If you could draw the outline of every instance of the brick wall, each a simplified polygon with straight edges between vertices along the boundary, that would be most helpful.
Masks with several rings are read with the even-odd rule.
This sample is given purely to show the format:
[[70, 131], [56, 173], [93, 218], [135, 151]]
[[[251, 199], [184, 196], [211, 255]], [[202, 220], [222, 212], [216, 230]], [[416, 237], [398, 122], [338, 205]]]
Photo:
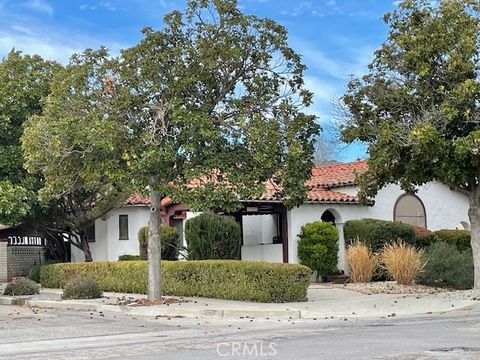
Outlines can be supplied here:
[[[44, 248], [36, 246], [8, 246], [7, 249], [7, 277], [9, 281], [12, 277], [21, 276], [27, 276], [29, 271], [33, 266], [41, 264], [45, 262], [44, 253]], [[0, 272], [2, 271], [0, 267]], [[1, 259], [0, 264], [1, 266]]]
[[7, 242], [5, 241], [0, 241], [0, 283], [2, 282], [6, 282], [8, 277], [7, 270]]

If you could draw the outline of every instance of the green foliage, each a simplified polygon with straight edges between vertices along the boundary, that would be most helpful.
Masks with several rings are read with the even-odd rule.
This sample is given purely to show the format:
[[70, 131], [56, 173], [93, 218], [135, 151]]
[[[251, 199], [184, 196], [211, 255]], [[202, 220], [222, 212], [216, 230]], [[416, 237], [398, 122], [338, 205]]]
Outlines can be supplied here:
[[360, 220], [355, 220], [347, 221], [344, 226], [344, 233], [347, 244], [351, 244], [358, 239], [375, 252], [379, 252], [383, 249], [384, 245], [392, 242], [396, 242], [400, 239], [404, 242], [411, 245], [416, 245], [417, 243], [415, 231], [414, 227], [410, 225], [396, 222], [372, 219], [364, 219]]
[[240, 259], [241, 241], [241, 230], [240, 225], [232, 217], [223, 216], [208, 212], [206, 212], [186, 221], [185, 228], [185, 234], [188, 250], [188, 259], [193, 260], [224, 259]]
[[15, 296], [32, 295], [40, 293], [40, 286], [36, 282], [29, 279], [19, 279], [15, 281], [8, 283], [4, 291], [3, 295], [11, 296]]
[[428, 249], [427, 256], [427, 262], [417, 282], [423, 284], [432, 286], [445, 287], [460, 289], [468, 289], [472, 288], [474, 279], [474, 272], [473, 259], [471, 250], [466, 250], [460, 251], [454, 244], [441, 241], [434, 244]]
[[317, 222], [309, 223], [301, 227], [301, 232], [298, 236], [300, 240], [298, 242], [298, 255], [301, 264], [305, 265], [317, 272], [317, 276], [322, 276], [337, 269], [338, 255], [338, 232], [335, 226], [329, 223], [319, 221]]
[[134, 261], [141, 260], [140, 256], [138, 255], [130, 255], [127, 254], [119, 256], [118, 261]]
[[102, 291], [97, 283], [96, 279], [89, 277], [77, 277], [69, 280], [66, 284], [64, 289], [62, 299], [90, 299], [101, 298], [103, 295]]
[[471, 236], [470, 231], [464, 230], [439, 230], [435, 232], [436, 236], [442, 241], [455, 246], [459, 251], [471, 250]]
[[419, 249], [425, 249], [427, 248], [435, 242], [439, 240], [439, 239], [435, 232], [429, 230], [422, 227], [414, 226], [413, 226], [415, 233], [415, 241], [412, 245]]
[[[211, 261], [190, 261], [162, 262], [162, 272], [165, 295], [180, 296], [193, 296], [264, 302], [278, 302], [301, 301], [305, 300], [310, 280], [311, 271], [304, 266], [293, 264], [278, 264], [258, 262], [209, 260]], [[142, 261], [120, 262], [69, 263], [48, 265], [41, 268], [41, 282], [43, 286], [54, 288], [64, 287], [70, 279], [78, 277], [91, 277], [96, 279], [100, 287], [105, 291], [133, 293], [146, 293], [147, 287], [147, 262]]]
[[[180, 247], [178, 230], [176, 228], [165, 225], [161, 225], [160, 229], [161, 239], [161, 259], [173, 261], [178, 260]], [[148, 225], [140, 228], [138, 232], [139, 250], [140, 254], [138, 259], [144, 260], [148, 260]]]
[[47, 260], [41, 265], [36, 265], [30, 268], [27, 278], [36, 282], [36, 283], [40, 283], [40, 270], [41, 266], [51, 264], [57, 263], [59, 261], [53, 260]]
[[46, 61], [39, 56], [22, 55], [20, 51], [11, 51], [0, 63], [0, 211], [0, 223], [7, 224], [16, 224], [22, 222], [36, 210], [37, 204], [36, 190], [40, 187], [39, 177], [29, 175], [24, 168], [24, 161], [19, 140], [22, 134], [22, 126], [28, 117], [42, 112], [43, 100], [50, 92], [50, 85], [53, 75], [60, 69], [60, 65], [54, 62]]

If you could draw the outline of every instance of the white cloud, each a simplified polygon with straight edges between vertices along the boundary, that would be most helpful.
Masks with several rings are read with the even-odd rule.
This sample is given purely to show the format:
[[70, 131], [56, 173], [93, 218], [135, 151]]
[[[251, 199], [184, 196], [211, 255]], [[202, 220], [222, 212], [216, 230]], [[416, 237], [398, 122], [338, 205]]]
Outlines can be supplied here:
[[113, 55], [118, 54], [120, 49], [129, 46], [126, 44], [121, 44], [110, 41], [104, 41], [100, 39], [66, 31], [55, 27], [41, 26], [37, 26], [16, 20], [12, 25], [0, 29], [0, 58], [4, 56], [14, 48], [28, 54], [38, 54], [47, 59], [58, 61], [62, 63], [67, 63], [72, 54], [81, 52], [88, 48], [97, 48], [104, 44], [108, 45]]
[[48, 3], [42, 0], [30, 0], [28, 1], [23, 3], [22, 5], [37, 12], [44, 13], [50, 16], [52, 16], [54, 12], [54, 10], [52, 6]]

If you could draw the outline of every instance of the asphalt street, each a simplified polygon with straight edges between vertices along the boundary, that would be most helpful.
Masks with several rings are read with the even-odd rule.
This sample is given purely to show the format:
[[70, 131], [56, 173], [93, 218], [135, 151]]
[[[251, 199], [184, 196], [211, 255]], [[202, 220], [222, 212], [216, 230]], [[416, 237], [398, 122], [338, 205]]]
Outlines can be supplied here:
[[0, 358], [5, 359], [198, 359], [210, 360], [215, 359], [368, 359], [421, 360], [440, 359], [480, 359], [480, 304], [470, 309], [440, 314], [428, 314], [413, 318], [396, 317], [372, 319], [327, 319], [288, 321], [245, 319], [230, 320], [222, 319], [154, 318], [136, 318], [127, 316], [74, 311], [38, 310], [6, 305], [0, 306]]

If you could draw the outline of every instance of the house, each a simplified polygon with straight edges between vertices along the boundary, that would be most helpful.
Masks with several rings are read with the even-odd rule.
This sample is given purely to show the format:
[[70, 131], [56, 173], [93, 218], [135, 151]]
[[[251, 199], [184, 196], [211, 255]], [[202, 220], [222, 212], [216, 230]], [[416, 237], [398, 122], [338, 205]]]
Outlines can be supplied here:
[[[243, 260], [256, 260], [297, 263], [297, 237], [302, 226], [309, 222], [321, 220], [334, 223], [339, 231], [339, 269], [345, 269], [345, 240], [343, 234], [343, 224], [349, 220], [366, 218], [399, 221], [434, 230], [443, 229], [468, 228], [468, 199], [464, 194], [457, 192], [438, 182], [431, 182], [419, 187], [416, 194], [407, 194], [393, 183], [385, 187], [367, 204], [360, 204], [357, 197], [358, 187], [355, 176], [367, 170], [367, 161], [358, 161], [349, 163], [337, 163], [315, 167], [312, 171], [312, 176], [308, 183], [310, 190], [304, 203], [300, 206], [288, 211], [279, 199], [275, 198], [273, 188], [267, 186], [267, 190], [261, 197], [242, 201], [243, 209], [233, 215], [242, 226], [243, 237], [241, 255]], [[138, 254], [137, 232], [140, 227], [148, 224], [148, 199], [138, 196], [134, 196], [127, 200], [125, 207], [112, 211], [107, 220], [95, 220], [95, 236], [90, 244], [94, 260], [117, 260], [121, 254]], [[189, 211], [187, 206], [173, 203], [168, 199], [164, 199], [162, 206], [162, 219], [164, 223], [177, 227], [183, 236], [184, 221], [198, 214]], [[83, 254], [76, 249], [72, 249], [72, 261], [83, 261]]]

